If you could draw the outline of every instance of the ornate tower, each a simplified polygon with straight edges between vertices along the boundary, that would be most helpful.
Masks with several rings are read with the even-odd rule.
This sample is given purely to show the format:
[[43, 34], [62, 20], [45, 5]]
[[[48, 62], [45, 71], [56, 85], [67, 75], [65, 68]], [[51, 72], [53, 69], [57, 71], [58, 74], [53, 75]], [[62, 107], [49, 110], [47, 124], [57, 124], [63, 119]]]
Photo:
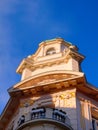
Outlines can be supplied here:
[[[43, 42], [39, 44], [39, 47], [35, 54], [29, 56], [22, 61], [17, 69], [17, 73], [21, 74], [21, 81], [8, 90], [10, 97], [9, 101], [0, 119], [0, 130], [93, 130], [92, 121], [93, 117], [97, 123], [97, 121], [98, 115], [98, 90], [93, 87], [87, 83], [83, 72], [81, 72], [80, 65], [84, 57], [84, 56], [79, 53], [77, 47], [72, 45], [71, 43], [65, 41], [61, 38], [55, 38], [57, 39], [48, 40]], [[96, 123], [96, 128], [98, 128], [97, 125]]]

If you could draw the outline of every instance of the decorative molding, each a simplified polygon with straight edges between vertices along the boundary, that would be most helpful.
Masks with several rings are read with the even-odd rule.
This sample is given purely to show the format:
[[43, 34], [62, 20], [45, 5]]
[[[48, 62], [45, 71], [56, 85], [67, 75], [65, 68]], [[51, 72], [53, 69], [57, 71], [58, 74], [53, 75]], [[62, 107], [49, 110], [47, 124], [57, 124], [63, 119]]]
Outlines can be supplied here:
[[72, 98], [75, 98], [76, 94], [75, 92], [67, 92], [66, 94], [62, 94], [59, 96], [61, 100]]
[[58, 74], [50, 74], [47, 76], [48, 75], [44, 75], [42, 76], [33, 78], [22, 83], [17, 86], [17, 87], [15, 85], [14, 90], [16, 88], [25, 88], [31, 86], [39, 85], [45, 83], [49, 83], [60, 80], [60, 79], [64, 80], [62, 79], [68, 80], [69, 79], [70, 81], [71, 78], [75, 78], [79, 76], [75, 74], [68, 74], [64, 73], [66, 74], [62, 73], [63, 74], [56, 73]]
[[33, 105], [34, 101], [35, 100], [30, 99], [26, 99], [26, 101], [24, 98], [24, 100], [20, 102], [20, 107], [22, 108], [23, 107], [27, 107]]

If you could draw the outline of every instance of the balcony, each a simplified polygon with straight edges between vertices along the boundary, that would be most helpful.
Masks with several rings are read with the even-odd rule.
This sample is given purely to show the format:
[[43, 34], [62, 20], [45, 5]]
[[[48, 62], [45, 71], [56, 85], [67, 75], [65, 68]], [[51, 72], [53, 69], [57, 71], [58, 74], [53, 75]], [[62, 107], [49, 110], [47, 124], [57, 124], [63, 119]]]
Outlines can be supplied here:
[[18, 126], [17, 127], [15, 130], [21, 130], [27, 126], [35, 124], [39, 122], [40, 123], [44, 123], [55, 124], [57, 126], [58, 124], [61, 128], [62, 127], [67, 130], [73, 130], [71, 126], [70, 121], [67, 115], [64, 111], [56, 109], [48, 108], [34, 108], [30, 111], [32, 112], [27, 113], [26, 115], [22, 115], [19, 119], [17, 123]]

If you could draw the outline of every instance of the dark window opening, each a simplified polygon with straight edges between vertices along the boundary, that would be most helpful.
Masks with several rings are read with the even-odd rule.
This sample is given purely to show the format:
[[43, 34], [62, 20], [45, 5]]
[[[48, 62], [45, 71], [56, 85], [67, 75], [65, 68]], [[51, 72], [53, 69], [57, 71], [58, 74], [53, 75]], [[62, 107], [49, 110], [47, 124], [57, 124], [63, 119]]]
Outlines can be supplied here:
[[53, 48], [51, 48], [47, 50], [46, 55], [51, 55], [56, 53], [56, 50]]

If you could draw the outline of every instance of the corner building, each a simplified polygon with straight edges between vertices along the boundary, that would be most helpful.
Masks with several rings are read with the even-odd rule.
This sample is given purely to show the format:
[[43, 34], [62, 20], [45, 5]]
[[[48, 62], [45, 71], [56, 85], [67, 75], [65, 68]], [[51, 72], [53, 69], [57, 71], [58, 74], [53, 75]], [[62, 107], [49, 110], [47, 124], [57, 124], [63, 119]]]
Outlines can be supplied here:
[[0, 130], [98, 130], [98, 89], [91, 85], [87, 82], [84, 74], [81, 70], [80, 65], [84, 58], [85, 57], [78, 52], [78, 48], [70, 43], [65, 41], [61, 38], [55, 38], [57, 39], [48, 40], [41, 42], [38, 49], [35, 54], [31, 55], [26, 58], [22, 60], [16, 71], [17, 73], [21, 74], [21, 81], [13, 86], [14, 87], [9, 88], [8, 93], [9, 91], [10, 98], [2, 113], [0, 117]]

